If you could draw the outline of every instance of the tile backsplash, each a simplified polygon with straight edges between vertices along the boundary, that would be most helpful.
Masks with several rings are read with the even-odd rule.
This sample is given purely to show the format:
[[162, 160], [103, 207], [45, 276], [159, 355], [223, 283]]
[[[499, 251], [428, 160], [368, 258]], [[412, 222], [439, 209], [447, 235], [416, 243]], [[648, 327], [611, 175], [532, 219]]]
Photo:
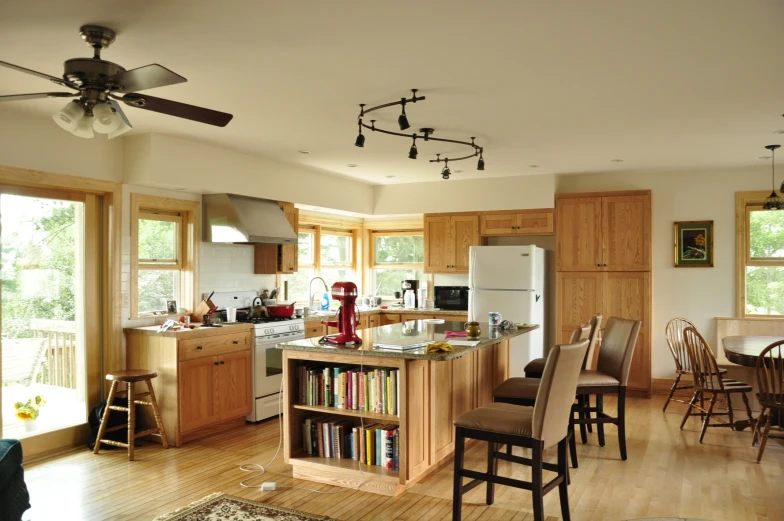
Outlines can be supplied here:
[[199, 296], [215, 291], [245, 291], [254, 290], [260, 292], [264, 289], [272, 290], [275, 286], [276, 280], [275, 275], [257, 275], [253, 273], [254, 265], [254, 246], [248, 245], [201, 243], [200, 249], [201, 253], [200, 262]]

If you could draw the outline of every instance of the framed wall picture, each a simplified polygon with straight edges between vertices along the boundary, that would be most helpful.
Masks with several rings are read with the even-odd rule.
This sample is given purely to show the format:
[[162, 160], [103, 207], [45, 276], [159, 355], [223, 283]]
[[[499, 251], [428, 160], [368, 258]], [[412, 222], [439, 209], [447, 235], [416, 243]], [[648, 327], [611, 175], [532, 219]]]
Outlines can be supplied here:
[[713, 220], [709, 221], [683, 221], [674, 223], [674, 266], [679, 267], [713, 267]]
[[176, 301], [172, 300], [168, 300], [170, 301], [167, 301], [167, 310], [168, 314], [176, 314], [177, 312], [177, 305]]

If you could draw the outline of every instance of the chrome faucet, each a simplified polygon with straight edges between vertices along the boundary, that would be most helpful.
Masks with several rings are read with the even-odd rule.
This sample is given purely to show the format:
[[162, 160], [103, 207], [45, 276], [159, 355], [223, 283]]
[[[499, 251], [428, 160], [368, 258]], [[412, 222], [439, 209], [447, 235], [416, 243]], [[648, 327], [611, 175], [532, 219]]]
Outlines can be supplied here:
[[309, 307], [312, 314], [315, 311], [314, 304], [312, 286], [313, 281], [317, 279], [322, 282], [327, 293], [329, 293], [330, 289], [325, 281], [322, 277], [313, 277], [309, 283]]

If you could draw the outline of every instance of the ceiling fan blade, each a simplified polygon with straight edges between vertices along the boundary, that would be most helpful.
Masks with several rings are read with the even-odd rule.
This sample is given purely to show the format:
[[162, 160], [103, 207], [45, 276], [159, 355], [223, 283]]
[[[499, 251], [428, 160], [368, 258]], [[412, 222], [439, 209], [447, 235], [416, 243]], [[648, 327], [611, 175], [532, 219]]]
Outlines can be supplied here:
[[205, 108], [141, 94], [128, 94], [118, 99], [132, 106], [139, 108], [195, 121], [221, 127], [225, 127], [232, 119], [234, 115]]
[[0, 66], [6, 67], [21, 72], [33, 75], [53, 82], [59, 85], [74, 89], [79, 90], [77, 86], [63, 79], [16, 65], [6, 62], [0, 61]]
[[186, 82], [187, 79], [162, 66], [155, 64], [151, 64], [146, 66], [119, 73], [106, 79], [106, 82], [123, 86], [121, 91], [125, 93], [133, 93], [139, 91], [180, 83]]
[[79, 93], [53, 92], [48, 93], [33, 93], [29, 94], [7, 95], [0, 95], [0, 102], [11, 101], [17, 101], [50, 98], [69, 98], [78, 97]]

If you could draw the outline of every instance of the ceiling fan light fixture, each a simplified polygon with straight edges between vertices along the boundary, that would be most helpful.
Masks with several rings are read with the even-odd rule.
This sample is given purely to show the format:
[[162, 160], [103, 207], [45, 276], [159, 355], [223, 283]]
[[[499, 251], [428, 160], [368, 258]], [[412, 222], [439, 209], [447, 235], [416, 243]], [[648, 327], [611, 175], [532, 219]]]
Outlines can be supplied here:
[[85, 114], [78, 122], [75, 129], [72, 130], [71, 133], [80, 138], [90, 139], [94, 137], [93, 127], [95, 119], [95, 116], [88, 116]]
[[84, 111], [84, 109], [80, 102], [76, 101], [71, 101], [59, 111], [52, 115], [54, 121], [63, 129], [69, 132], [73, 133], [77, 126], [80, 120], [86, 117]]
[[107, 134], [111, 133], [118, 129], [121, 125], [122, 119], [112, 108], [108, 102], [98, 102], [93, 108], [94, 121], [93, 125], [96, 132]]

